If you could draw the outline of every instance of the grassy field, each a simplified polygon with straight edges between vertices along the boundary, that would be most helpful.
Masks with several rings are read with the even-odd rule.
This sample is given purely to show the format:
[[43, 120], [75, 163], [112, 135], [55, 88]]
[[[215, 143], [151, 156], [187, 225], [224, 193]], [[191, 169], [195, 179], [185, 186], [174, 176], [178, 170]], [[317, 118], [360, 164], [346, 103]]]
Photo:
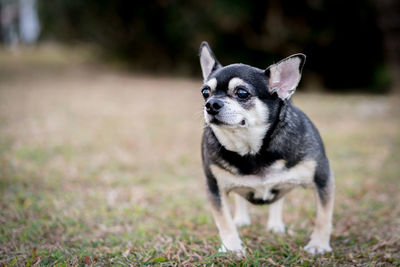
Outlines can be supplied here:
[[247, 250], [247, 259], [238, 259], [232, 255], [216, 253], [220, 244], [217, 231], [207, 202], [200, 158], [200, 138], [203, 125], [200, 80], [189, 80], [142, 76], [99, 68], [93, 64], [79, 64], [79, 57], [73, 57], [75, 64], [56, 55], [43, 61], [37, 53], [11, 55], [3, 50], [0, 54], [0, 187], [0, 266], [5, 265], [94, 265], [160, 265], [164, 266], [187, 265], [267, 266], [358, 265], [381, 266], [400, 265], [400, 124], [400, 102], [397, 96], [340, 95], [297, 93], [293, 101], [308, 114], [320, 129], [336, 176], [336, 196], [332, 242], [333, 253], [312, 257], [301, 249], [307, 242], [313, 225], [314, 205], [311, 192], [303, 189], [294, 190], [287, 196], [284, 217], [289, 229], [286, 235], [275, 235], [265, 230], [268, 213], [267, 207], [251, 207], [253, 224], [239, 229]]

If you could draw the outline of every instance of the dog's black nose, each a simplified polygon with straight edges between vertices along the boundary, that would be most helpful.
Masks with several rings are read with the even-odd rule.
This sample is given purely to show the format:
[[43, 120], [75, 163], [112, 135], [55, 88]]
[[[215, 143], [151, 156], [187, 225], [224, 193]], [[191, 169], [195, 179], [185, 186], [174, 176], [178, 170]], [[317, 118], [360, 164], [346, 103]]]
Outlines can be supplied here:
[[207, 113], [208, 113], [212, 115], [216, 115], [220, 111], [224, 104], [223, 101], [222, 101], [218, 99], [214, 99], [212, 98], [207, 102], [205, 106], [206, 108]]

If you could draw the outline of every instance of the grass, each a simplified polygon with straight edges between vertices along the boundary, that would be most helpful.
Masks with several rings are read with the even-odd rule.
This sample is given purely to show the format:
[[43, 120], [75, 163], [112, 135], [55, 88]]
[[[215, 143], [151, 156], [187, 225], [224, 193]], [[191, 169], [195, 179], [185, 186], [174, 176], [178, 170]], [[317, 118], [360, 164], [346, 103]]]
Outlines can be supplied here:
[[[400, 113], [400, 100], [395, 96], [340, 95], [298, 93], [294, 97], [294, 102], [309, 115], [320, 129], [336, 176], [336, 198], [332, 241], [333, 253], [312, 257], [301, 249], [308, 240], [313, 225], [314, 205], [311, 192], [301, 189], [294, 190], [287, 197], [284, 216], [289, 228], [288, 233], [282, 236], [268, 233], [265, 229], [268, 213], [267, 207], [251, 207], [253, 225], [239, 229], [247, 250], [247, 258], [238, 260], [234, 255], [217, 253], [220, 242], [206, 198], [199, 148], [202, 126], [200, 81], [139, 76], [97, 68], [94, 64], [70, 63], [61, 58], [62, 66], [54, 69], [52, 64], [46, 69], [47, 61], [37, 55], [31, 59], [29, 66], [34, 66], [36, 58], [40, 58], [40, 70], [29, 76], [30, 69], [22, 65], [23, 59], [2, 51], [0, 57], [13, 66], [12, 76], [4, 64], [0, 69], [0, 88], [0, 266], [45, 265], [141, 266], [146, 265], [174, 266], [179, 265], [273, 266], [356, 265], [381, 266], [400, 265], [400, 195], [397, 191], [400, 187], [400, 130], [398, 120]], [[52, 52], [49, 61], [62, 56]]]

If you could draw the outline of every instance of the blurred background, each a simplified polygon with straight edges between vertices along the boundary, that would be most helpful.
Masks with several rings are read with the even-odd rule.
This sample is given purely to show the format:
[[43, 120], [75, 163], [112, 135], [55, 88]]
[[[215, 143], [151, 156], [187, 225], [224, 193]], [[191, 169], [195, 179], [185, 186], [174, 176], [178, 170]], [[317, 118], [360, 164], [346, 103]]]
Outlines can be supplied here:
[[197, 57], [199, 44], [204, 40], [208, 41], [223, 64], [241, 62], [264, 68], [271, 63], [294, 53], [301, 52], [308, 56], [304, 85], [309, 89], [319, 90], [346, 91], [358, 90], [364, 92], [384, 93], [399, 87], [400, 43], [399, 0], [358, 0], [354, 1], [338, 0], [312, 0], [288, 1], [270, 0], [254, 1], [236, 0], [200, 1], [190, 0], [186, 1], [164, 0], [142, 2], [122, 0], [111, 1], [107, 0], [55, 0], [50, 2], [43, 0], [0, 0], [1, 41], [4, 45], [13, 47], [19, 44], [38, 44], [49, 41], [72, 45], [84, 44], [101, 51], [100, 59], [106, 62], [118, 62], [129, 68], [142, 72], [199, 77], [199, 69]]
[[142, 266], [146, 265], [185, 266], [206, 265], [239, 266], [240, 260], [231, 256], [218, 254], [219, 238], [206, 198], [200, 155], [200, 141], [204, 124], [202, 115], [203, 101], [200, 91], [202, 80], [198, 57], [200, 42], [207, 40], [223, 65], [240, 62], [264, 68], [294, 53], [304, 52], [307, 57], [302, 79], [293, 100], [314, 122], [322, 135], [336, 179], [336, 196], [332, 245], [334, 253], [326, 257], [311, 257], [299, 248], [308, 242], [315, 211], [311, 191], [296, 189], [286, 197], [284, 217], [289, 231], [283, 238], [265, 231], [269, 207], [250, 207], [253, 226], [241, 228], [240, 233], [248, 250], [243, 266], [333, 266], [383, 266], [400, 265], [400, 178], [400, 102], [400, 67], [400, 0], [254, 0], [183, 1], [169, 0], [145, 1], [113, 0], [0, 0], [0, 266], [74, 266], [93, 265]]

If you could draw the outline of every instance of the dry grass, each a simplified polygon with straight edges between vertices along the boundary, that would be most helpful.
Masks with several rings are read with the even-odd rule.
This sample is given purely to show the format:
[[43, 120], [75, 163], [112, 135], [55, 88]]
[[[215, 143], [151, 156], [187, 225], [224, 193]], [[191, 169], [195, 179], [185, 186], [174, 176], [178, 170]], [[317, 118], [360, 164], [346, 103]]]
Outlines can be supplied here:
[[204, 180], [201, 169], [199, 145], [202, 128], [200, 81], [147, 77], [95, 69], [95, 65], [65, 64], [55, 69], [42, 58], [40, 71], [30, 71], [36, 62], [34, 56], [28, 68], [22, 65], [23, 59], [0, 52], [0, 59], [14, 66], [11, 72], [4, 64], [0, 69], [0, 181], [0, 265], [107, 265], [231, 265], [372, 265], [400, 265], [400, 198], [399, 189], [400, 157], [399, 100], [391, 96], [296, 94], [294, 100], [314, 121], [321, 131], [336, 174], [337, 193], [332, 241], [333, 253], [315, 257], [310, 256], [300, 249], [307, 241], [312, 227], [314, 208], [311, 193], [299, 188], [288, 195], [284, 216], [290, 230], [284, 237], [265, 232], [267, 207], [252, 207], [253, 225], [239, 230], [249, 253], [246, 259], [240, 260], [231, 255], [223, 255], [216, 252], [219, 245], [218, 235], [205, 197]]

